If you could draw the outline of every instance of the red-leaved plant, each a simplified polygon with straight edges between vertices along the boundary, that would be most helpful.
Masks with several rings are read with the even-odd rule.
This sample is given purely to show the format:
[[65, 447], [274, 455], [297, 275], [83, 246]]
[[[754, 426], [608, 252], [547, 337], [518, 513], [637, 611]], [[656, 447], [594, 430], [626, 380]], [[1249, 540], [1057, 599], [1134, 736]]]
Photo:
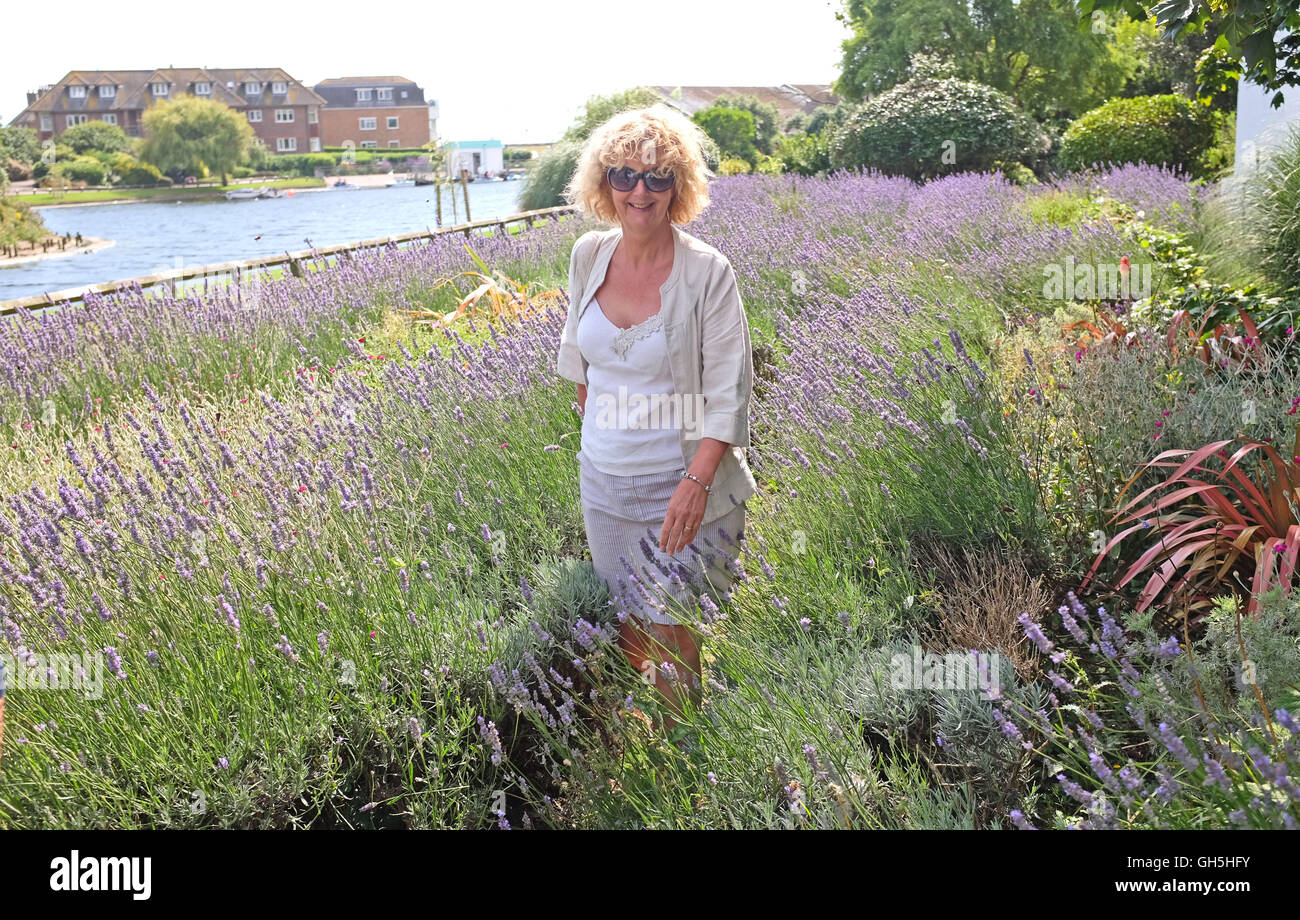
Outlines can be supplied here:
[[[1197, 327], [1188, 309], [1179, 309], [1172, 315], [1165, 339], [1172, 357], [1177, 358], [1182, 352], [1182, 346], [1189, 345], [1191, 353], [1196, 354], [1206, 366], [1207, 375], [1216, 367], [1268, 367], [1268, 358], [1255, 323], [1244, 310], [1238, 309], [1244, 331], [1239, 333], [1234, 323], [1219, 323], [1207, 329], [1210, 314], [1206, 314]], [[1104, 331], [1092, 322], [1086, 320], [1065, 324], [1066, 331], [1083, 330], [1081, 337], [1067, 351], [1081, 351], [1091, 347], [1124, 345], [1129, 348], [1142, 340], [1140, 334], [1104, 308], [1096, 311], [1096, 320], [1110, 331]], [[1185, 338], [1178, 335], [1185, 328]]]
[[[1152, 486], [1117, 511], [1110, 524], [1140, 522], [1116, 535], [1101, 551], [1080, 588], [1086, 587], [1112, 548], [1132, 533], [1148, 528], [1157, 539], [1130, 567], [1115, 587], [1120, 588], [1141, 574], [1152, 572], [1135, 607], [1139, 613], [1159, 599], [1184, 598], [1179, 608], [1188, 615], [1212, 606], [1214, 593], [1237, 584], [1229, 575], [1250, 576], [1249, 614], [1257, 616], [1257, 598], [1279, 584], [1288, 595], [1300, 548], [1300, 527], [1296, 510], [1300, 502], [1300, 429], [1298, 425], [1290, 464], [1269, 443], [1243, 437], [1210, 443], [1196, 450], [1167, 450], [1142, 467], [1174, 467], [1169, 478]], [[1242, 471], [1238, 463], [1254, 451], [1262, 451], [1266, 461], [1258, 484]], [[1227, 458], [1218, 471], [1202, 464], [1210, 458]], [[1139, 469], [1117, 496], [1117, 504], [1143, 471]], [[1142, 505], [1149, 495], [1162, 490], [1162, 496]], [[1226, 446], [1240, 442], [1241, 446], [1230, 456]]]

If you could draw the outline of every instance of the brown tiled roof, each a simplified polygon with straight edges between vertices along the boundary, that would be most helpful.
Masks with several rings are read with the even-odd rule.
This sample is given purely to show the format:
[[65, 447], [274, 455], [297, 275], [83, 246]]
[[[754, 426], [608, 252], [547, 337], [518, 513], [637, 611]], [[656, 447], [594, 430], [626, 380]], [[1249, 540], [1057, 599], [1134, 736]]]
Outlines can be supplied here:
[[[50, 87], [23, 113], [87, 113], [141, 109], [152, 103], [151, 83], [164, 81], [170, 83], [174, 94], [191, 93], [194, 82], [211, 82], [212, 98], [234, 108], [256, 105], [325, 105], [324, 99], [279, 68], [222, 69], [208, 68], [162, 68], [152, 70], [99, 71], [82, 70], [69, 72], [62, 80]], [[68, 85], [87, 85], [87, 96], [83, 99], [71, 99], [64, 90]], [[245, 96], [242, 87], [245, 82], [264, 83], [262, 95]], [[106, 99], [100, 99], [96, 86], [109, 84], [118, 86], [116, 96]], [[288, 94], [272, 96], [269, 84], [279, 81], [287, 83]]]
[[827, 85], [801, 84], [786, 84], [778, 86], [659, 86], [651, 87], [664, 96], [664, 102], [689, 116], [712, 106], [716, 98], [725, 95], [753, 95], [761, 101], [773, 104], [781, 115], [779, 128], [792, 117], [801, 113], [808, 114], [821, 105], [834, 105], [839, 101]]

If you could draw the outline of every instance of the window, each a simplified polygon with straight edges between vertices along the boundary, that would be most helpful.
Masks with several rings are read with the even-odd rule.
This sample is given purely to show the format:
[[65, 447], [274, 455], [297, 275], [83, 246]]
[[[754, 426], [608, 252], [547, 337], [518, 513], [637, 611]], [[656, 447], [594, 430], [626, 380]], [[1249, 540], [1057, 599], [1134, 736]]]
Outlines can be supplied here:
[[247, 112], [247, 117], [249, 122], [262, 122], [262, 109], [249, 109]]
[[406, 98], [408, 97], [408, 93], [406, 90], [402, 90], [400, 94], [401, 98], [405, 99]]
[[320, 137], [312, 137], [310, 140], [310, 152], [321, 152]]
[[379, 88], [377, 91], [377, 99], [383, 101], [392, 101], [392, 88]]
[[359, 120], [359, 129], [365, 131], [371, 131], [376, 130], [376, 125], [377, 119], [374, 117], [361, 117]]
[[40, 130], [45, 131], [53, 131], [53, 116], [46, 114], [40, 114]]
[[308, 124], [318, 124], [318, 110], [316, 106], [311, 106], [308, 110]]
[[73, 85], [69, 87], [69, 94], [70, 98], [85, 98], [86, 94], [86, 87], [83, 85]]
[[372, 90], [369, 87], [364, 89], [356, 89], [356, 102], [367, 102], [371, 101]]
[[283, 81], [277, 81], [272, 83], [272, 94], [287, 94], [287, 83]]
[[211, 86], [210, 82], [197, 82], [194, 87], [196, 95], [211, 95]]
[[289, 152], [296, 151], [296, 137], [280, 137], [276, 139], [277, 148], [277, 152]]
[[398, 129], [398, 124], [399, 118], [396, 116], [387, 116], [387, 129]]
[[115, 98], [116, 88], [114, 85], [102, 85], [98, 87], [98, 94], [100, 98]]
[[70, 114], [66, 116], [66, 126], [69, 127], [86, 122], [87, 118], [86, 114]]
[[251, 95], [260, 94], [262, 91], [262, 84], [259, 82], [245, 82], [245, 95]]
[[169, 85], [165, 83], [154, 83], [152, 86], [152, 94], [155, 96], [165, 96], [169, 95]]
[[112, 113], [104, 113], [101, 117], [101, 119], [104, 123], [109, 124], [116, 125], [117, 121], [116, 114]]
[[389, 140], [387, 145], [391, 148], [395, 148], [400, 146], [400, 140]]
[[278, 123], [289, 123], [295, 121], [294, 112], [293, 108], [287, 109], [275, 109], [275, 121]]
[[373, 148], [377, 147], [377, 142], [373, 140], [369, 140], [365, 141], [362, 141], [359, 146], [362, 148]]

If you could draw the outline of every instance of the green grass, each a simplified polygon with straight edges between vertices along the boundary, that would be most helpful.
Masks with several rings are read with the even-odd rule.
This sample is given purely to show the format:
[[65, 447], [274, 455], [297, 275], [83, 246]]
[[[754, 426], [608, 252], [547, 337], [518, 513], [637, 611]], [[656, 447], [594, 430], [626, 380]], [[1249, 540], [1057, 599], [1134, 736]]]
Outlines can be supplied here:
[[308, 188], [325, 186], [325, 180], [312, 177], [259, 181], [221, 186], [210, 186], [199, 188], [188, 188], [177, 186], [167, 188], [80, 190], [23, 195], [20, 199], [31, 206], [136, 200], [179, 200], [224, 198], [226, 190], [255, 187], [288, 188]]

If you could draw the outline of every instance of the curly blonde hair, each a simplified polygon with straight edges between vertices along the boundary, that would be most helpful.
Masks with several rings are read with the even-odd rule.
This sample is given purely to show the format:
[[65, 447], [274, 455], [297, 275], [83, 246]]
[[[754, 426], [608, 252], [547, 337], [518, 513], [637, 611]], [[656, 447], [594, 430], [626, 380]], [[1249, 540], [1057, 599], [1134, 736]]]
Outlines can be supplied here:
[[576, 169], [564, 192], [565, 199], [586, 214], [609, 223], [619, 223], [606, 175], [609, 166], [622, 166], [625, 159], [643, 161], [647, 166], [674, 172], [675, 180], [668, 216], [670, 223], [684, 225], [699, 215], [708, 204], [707, 182], [713, 175], [705, 163], [704, 152], [707, 137], [700, 127], [678, 111], [662, 102], [648, 107], [621, 112], [611, 117], [593, 132], [581, 151]]

